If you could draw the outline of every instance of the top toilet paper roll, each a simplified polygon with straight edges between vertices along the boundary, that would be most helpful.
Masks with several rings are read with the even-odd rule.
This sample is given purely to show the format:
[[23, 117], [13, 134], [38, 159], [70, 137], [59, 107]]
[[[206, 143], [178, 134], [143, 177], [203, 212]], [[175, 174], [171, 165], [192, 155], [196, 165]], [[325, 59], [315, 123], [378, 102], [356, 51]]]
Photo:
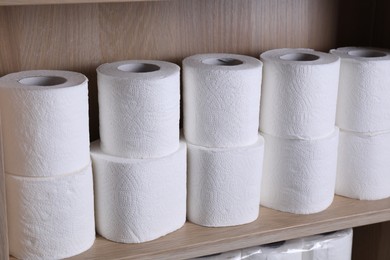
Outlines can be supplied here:
[[196, 145], [208, 147], [221, 148], [250, 145], [256, 142], [258, 135], [258, 128], [260, 101], [261, 80], [262, 74], [262, 64], [259, 60], [247, 56], [231, 54], [223, 54], [201, 54], [188, 57], [183, 60], [183, 77], [184, 107], [184, 130], [187, 141]]
[[341, 62], [336, 123], [341, 129], [358, 132], [377, 132], [390, 130], [390, 50], [385, 50], [369, 48], [349, 47], [334, 49], [330, 52], [341, 57]]
[[80, 73], [65, 71], [36, 70], [13, 73], [0, 78], [0, 104], [4, 150], [4, 159], [5, 171], [10, 174], [24, 176], [50, 176], [63, 174], [76, 171], [83, 168], [90, 162], [89, 149], [88, 102], [88, 93], [87, 78]]
[[136, 158], [148, 158], [164, 156], [174, 152], [179, 148], [180, 88], [180, 68], [175, 64], [163, 61], [141, 60], [130, 60], [104, 64], [97, 68], [98, 78], [100, 131], [101, 143], [101, 148], [105, 153], [121, 157]]
[[335, 123], [337, 93], [340, 62], [338, 56], [307, 49], [275, 49], [263, 53], [260, 57], [264, 64], [261, 107], [260, 128], [262, 132], [276, 136], [288, 138], [309, 139], [314, 139], [327, 136], [333, 132]]

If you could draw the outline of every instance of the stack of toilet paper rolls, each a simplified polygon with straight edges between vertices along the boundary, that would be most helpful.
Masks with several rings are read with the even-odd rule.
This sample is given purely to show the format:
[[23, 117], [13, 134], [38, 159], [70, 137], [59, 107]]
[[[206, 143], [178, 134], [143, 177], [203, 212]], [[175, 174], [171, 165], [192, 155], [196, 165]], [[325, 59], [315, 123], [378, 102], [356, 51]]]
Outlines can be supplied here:
[[189, 221], [200, 225], [213, 227], [230, 226], [248, 223], [257, 219], [259, 212], [260, 194], [264, 140], [258, 133], [258, 119], [260, 103], [262, 64], [259, 60], [248, 56], [229, 54], [201, 54], [188, 57], [183, 61], [184, 121], [184, 132], [188, 147], [188, 202], [187, 217]]
[[0, 79], [0, 104], [7, 207], [8, 231], [10, 254], [20, 259], [61, 259], [81, 253], [91, 247], [95, 238], [93, 187], [92, 171], [89, 153], [88, 100], [87, 78], [79, 73], [64, 71], [26, 71], [7, 75]]
[[156, 239], [178, 229], [184, 225], [186, 217], [186, 143], [179, 140], [180, 94], [180, 68], [175, 64], [161, 61], [141, 60], [130, 60], [104, 64], [97, 68], [98, 77], [100, 133], [100, 141], [92, 142], [91, 149], [95, 185], [96, 221], [97, 231], [104, 237], [115, 242], [132, 243], [144, 242]]
[[382, 199], [390, 196], [390, 72], [390, 50], [352, 47], [345, 47], [330, 51], [341, 58], [340, 76], [336, 123], [340, 130], [340, 134], [336, 189], [336, 193], [351, 198], [369, 200]]
[[340, 61], [337, 56], [308, 49], [275, 49], [263, 53], [260, 57], [264, 63], [260, 123], [260, 130], [263, 134], [266, 145], [265, 149], [261, 199], [261, 205], [282, 211], [300, 214], [308, 214], [318, 212], [327, 208], [332, 202], [334, 195], [336, 172], [338, 138], [339, 132], [335, 126], [336, 104]]

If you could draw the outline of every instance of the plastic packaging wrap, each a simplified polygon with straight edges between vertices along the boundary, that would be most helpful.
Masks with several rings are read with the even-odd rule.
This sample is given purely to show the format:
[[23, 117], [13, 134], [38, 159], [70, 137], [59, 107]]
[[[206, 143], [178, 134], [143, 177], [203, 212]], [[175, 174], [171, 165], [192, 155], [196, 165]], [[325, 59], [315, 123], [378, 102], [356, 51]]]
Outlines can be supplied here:
[[213, 255], [195, 258], [201, 260], [205, 259], [210, 260], [240, 259], [251, 260], [310, 260], [351, 260], [353, 229], [347, 229], [338, 231], [320, 234], [301, 238], [278, 242], [231, 251]]

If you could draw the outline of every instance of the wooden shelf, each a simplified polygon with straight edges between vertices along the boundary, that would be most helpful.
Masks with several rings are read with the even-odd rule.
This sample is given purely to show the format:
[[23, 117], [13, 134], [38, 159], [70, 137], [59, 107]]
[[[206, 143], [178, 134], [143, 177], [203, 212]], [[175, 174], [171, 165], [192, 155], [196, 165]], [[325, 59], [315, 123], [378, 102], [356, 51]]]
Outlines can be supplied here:
[[[90, 119], [91, 141], [99, 137], [98, 109], [96, 79], [96, 67], [102, 63], [126, 59], [156, 59], [180, 63], [183, 58], [196, 53], [221, 52], [244, 54], [256, 57], [265, 50], [286, 47], [305, 47], [323, 51], [342, 46], [372, 46], [390, 48], [390, 15], [390, 1], [382, 0], [369, 1], [365, 0], [311, 0], [289, 1], [261, 0], [176, 0], [169, 1], [155, 0], [0, 0], [0, 76], [13, 72], [32, 69], [56, 69], [78, 71], [89, 77]], [[324, 212], [311, 215], [295, 215], [262, 208], [260, 218], [251, 224], [226, 228], [206, 228], [188, 223], [181, 229], [160, 239], [142, 244], [124, 244], [114, 243], [98, 237], [93, 247], [86, 252], [71, 259], [176, 259], [194, 257], [350, 227], [365, 226], [355, 229], [353, 259], [390, 259], [388, 244], [390, 237], [390, 222], [383, 222], [390, 220], [390, 199], [375, 201], [359, 201], [336, 196], [333, 205]], [[5, 240], [6, 232], [0, 226], [0, 240]], [[0, 259], [6, 245], [0, 241]], [[4, 214], [0, 212], [0, 220]]]
[[111, 242], [99, 236], [91, 249], [71, 259], [154, 259], [184, 259], [263, 244], [326, 232], [376, 223], [390, 220], [390, 198], [376, 201], [362, 201], [336, 196], [332, 205], [326, 210], [317, 214], [305, 215], [298, 215], [281, 212], [262, 207], [260, 211], [260, 218], [252, 223], [235, 227], [219, 228], [207, 228], [198, 226], [191, 223], [186, 223], [183, 228], [162, 238], [150, 242], [139, 244], [123, 244]]
[[131, 2], [135, 2], [156, 1], [165, 1], [163, 0], [0, 0], [0, 6], [11, 6], [32, 5], [37, 5], [58, 4], [74, 4], [93, 3], [110, 3]]

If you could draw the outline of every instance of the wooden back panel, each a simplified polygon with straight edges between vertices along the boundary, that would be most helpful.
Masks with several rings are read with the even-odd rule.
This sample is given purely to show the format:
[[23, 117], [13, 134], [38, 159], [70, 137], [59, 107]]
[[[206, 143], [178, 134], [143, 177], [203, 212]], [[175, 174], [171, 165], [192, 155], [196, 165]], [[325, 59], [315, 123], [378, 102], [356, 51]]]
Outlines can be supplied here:
[[261, 0], [178, 0], [172, 1], [96, 4], [21, 6], [0, 6], [0, 76], [16, 71], [34, 69], [55, 69], [79, 71], [85, 74], [90, 80], [90, 123], [92, 140], [98, 139], [98, 113], [95, 68], [102, 63], [127, 59], [156, 59], [170, 61], [180, 64], [184, 57], [197, 53], [220, 52], [245, 54], [257, 57], [265, 50], [284, 47], [308, 47], [325, 51], [336, 46], [338, 1], [334, 0]]

